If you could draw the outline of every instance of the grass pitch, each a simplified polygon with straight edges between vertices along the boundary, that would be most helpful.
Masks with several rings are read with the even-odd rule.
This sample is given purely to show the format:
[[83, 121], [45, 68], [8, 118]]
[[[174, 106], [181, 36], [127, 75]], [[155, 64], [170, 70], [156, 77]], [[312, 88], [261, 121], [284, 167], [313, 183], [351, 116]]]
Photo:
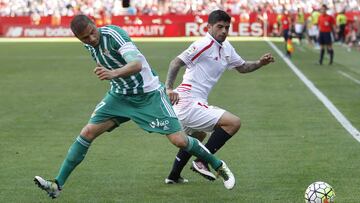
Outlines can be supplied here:
[[[221, 202], [304, 202], [304, 191], [310, 183], [320, 180], [327, 182], [335, 188], [337, 202], [359, 202], [360, 168], [360, 145], [337, 121], [323, 105], [294, 74], [265, 41], [234, 41], [233, 45], [245, 60], [255, 60], [263, 53], [272, 52], [277, 62], [250, 74], [239, 74], [234, 71], [226, 71], [210, 96], [209, 103], [223, 108], [239, 116], [242, 121], [242, 129], [216, 154], [225, 160], [237, 178], [237, 186], [231, 191], [226, 191], [221, 181], [209, 182], [189, 170], [189, 165], [183, 170], [183, 176], [189, 179], [191, 183], [184, 185], [164, 185], [164, 179], [168, 174], [177, 150], [162, 135], [146, 133], [130, 122], [109, 133], [104, 134], [93, 143], [85, 159], [71, 175], [58, 200], [51, 200], [35, 186], [32, 180], [35, 175], [52, 178], [56, 175], [69, 147], [87, 121], [96, 104], [101, 100], [108, 88], [108, 82], [99, 81], [92, 72], [95, 65], [87, 52], [79, 42], [56, 43], [52, 42], [0, 42], [0, 65], [0, 113], [0, 155], [1, 159], [0, 176], [0, 202]], [[360, 130], [360, 85], [339, 73], [342, 72], [350, 75], [355, 79], [360, 80], [360, 72], [358, 68], [358, 52], [347, 53], [342, 47], [335, 46], [335, 65], [314, 65], [318, 58], [318, 52], [305, 45], [296, 47], [292, 61], [334, 104], [356, 128]], [[169, 62], [191, 43], [189, 42], [136, 42], [137, 45], [160, 76], [161, 81], [165, 80]], [[282, 50], [283, 46], [282, 42], [273, 42]]]

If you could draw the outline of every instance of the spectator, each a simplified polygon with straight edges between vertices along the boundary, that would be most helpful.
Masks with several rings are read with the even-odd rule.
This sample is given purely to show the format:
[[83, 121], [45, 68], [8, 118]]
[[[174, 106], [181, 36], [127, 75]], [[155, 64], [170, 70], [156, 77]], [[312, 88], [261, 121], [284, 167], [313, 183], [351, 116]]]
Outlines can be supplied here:
[[[312, 7], [318, 4], [320, 0], [311, 0], [307, 1], [303, 0], [294, 0], [289, 3], [284, 5], [279, 1], [268, 0], [264, 1], [254, 0], [130, 0], [130, 11], [122, 7], [122, 0], [0, 0], [0, 16], [29, 16], [36, 11], [41, 16], [50, 16], [57, 12], [59, 12], [61, 16], [72, 16], [79, 13], [83, 13], [94, 17], [101, 10], [105, 13], [111, 13], [112, 16], [133, 14], [136, 10], [136, 14], [158, 15], [171, 14], [182, 15], [186, 14], [205, 15], [216, 9], [221, 9], [229, 12], [233, 15], [239, 15], [245, 6], [250, 10], [256, 10], [260, 7], [263, 11], [273, 10], [280, 11], [283, 5], [286, 7], [289, 12], [293, 12], [298, 7], [304, 8], [304, 12], [310, 13], [312, 11]], [[347, 11], [360, 11], [359, 2], [355, 0], [349, 0], [346, 5]], [[330, 2], [330, 0], [328, 6], [334, 10], [336, 8], [343, 7], [343, 1]]]
[[318, 19], [320, 15], [320, 12], [319, 12], [317, 7], [314, 7], [314, 9], [312, 13], [311, 14], [311, 27], [309, 32], [310, 38], [314, 40], [315, 48], [316, 49], [320, 49], [320, 47], [318, 41], [319, 30], [318, 27]]
[[39, 13], [35, 12], [31, 12], [30, 16], [31, 18], [31, 24], [34, 25], [39, 25], [41, 20], [41, 17]]
[[337, 41], [341, 42], [339, 43], [344, 43], [345, 41], [345, 29], [347, 22], [347, 18], [345, 14], [345, 10], [343, 10], [337, 15], [336, 20], [336, 24], [338, 32], [338, 36]]
[[51, 25], [54, 26], [59, 26], [61, 23], [61, 16], [59, 11], [57, 10], [56, 10], [51, 17]]
[[295, 31], [296, 35], [299, 40], [299, 43], [300, 45], [303, 37], [304, 28], [305, 26], [305, 15], [302, 8], [298, 8], [298, 11], [296, 15], [295, 22]]
[[356, 22], [352, 22], [350, 23], [349, 24], [349, 29], [346, 35], [344, 43], [345, 42], [347, 46], [347, 51], [350, 52], [353, 46], [356, 45], [357, 35], [357, 31]]

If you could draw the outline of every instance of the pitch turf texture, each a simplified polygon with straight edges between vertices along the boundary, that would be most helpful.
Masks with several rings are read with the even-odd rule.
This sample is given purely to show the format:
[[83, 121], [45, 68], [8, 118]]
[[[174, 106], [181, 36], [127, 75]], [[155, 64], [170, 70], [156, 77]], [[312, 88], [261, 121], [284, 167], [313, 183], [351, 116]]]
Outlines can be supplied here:
[[[95, 106], [108, 90], [108, 82], [98, 80], [93, 73], [94, 63], [85, 49], [77, 42], [0, 42], [0, 71], [0, 114], [0, 155], [1, 159], [0, 176], [0, 202], [282, 202], [304, 202], [304, 191], [310, 183], [321, 180], [333, 186], [336, 192], [336, 202], [360, 202], [360, 143], [349, 134], [267, 43], [263, 41], [234, 41], [233, 45], [245, 60], [256, 60], [262, 53], [271, 52], [275, 57], [277, 62], [250, 74], [239, 74], [234, 71], [226, 72], [212, 92], [209, 99], [210, 104], [220, 106], [240, 117], [242, 121], [242, 129], [216, 154], [228, 163], [236, 177], [237, 185], [233, 190], [227, 191], [220, 180], [211, 183], [189, 170], [189, 163], [185, 168], [182, 175], [191, 181], [185, 185], [166, 185], [163, 180], [168, 174], [177, 150], [163, 135], [145, 133], [130, 121], [111, 133], [106, 133], [93, 143], [85, 159], [70, 177], [59, 199], [52, 200], [32, 182], [35, 175], [52, 178], [56, 175], [70, 145], [88, 119]], [[292, 62], [322, 91], [356, 128], [360, 130], [360, 85], [339, 73], [341, 71], [360, 81], [359, 52], [349, 52], [339, 46], [335, 46], [335, 61], [333, 66], [315, 64], [319, 53], [305, 45], [296, 47]], [[169, 62], [191, 42], [154, 42], [135, 42], [160, 76], [161, 81], [165, 80]], [[283, 44], [276, 40], [275, 45], [282, 50]]]

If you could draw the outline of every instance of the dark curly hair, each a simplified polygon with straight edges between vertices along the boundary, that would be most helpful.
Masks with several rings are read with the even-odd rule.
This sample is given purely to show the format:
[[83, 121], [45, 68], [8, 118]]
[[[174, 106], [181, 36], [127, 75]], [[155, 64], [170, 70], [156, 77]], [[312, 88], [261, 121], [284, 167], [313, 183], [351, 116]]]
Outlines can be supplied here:
[[215, 10], [213, 11], [209, 14], [208, 21], [209, 24], [214, 25], [216, 23], [220, 21], [229, 22], [230, 24], [231, 18], [225, 11], [221, 10]]

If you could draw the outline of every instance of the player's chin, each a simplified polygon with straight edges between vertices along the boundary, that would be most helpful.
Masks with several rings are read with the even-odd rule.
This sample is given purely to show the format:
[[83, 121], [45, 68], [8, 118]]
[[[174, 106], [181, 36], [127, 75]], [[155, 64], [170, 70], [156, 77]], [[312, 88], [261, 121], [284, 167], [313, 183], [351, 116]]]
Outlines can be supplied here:
[[92, 41], [88, 44], [91, 45], [93, 47], [97, 47], [99, 44], [100, 40], [96, 40]]
[[217, 41], [220, 42], [224, 42], [225, 41], [227, 36], [223, 36], [221, 35], [217, 37]]

